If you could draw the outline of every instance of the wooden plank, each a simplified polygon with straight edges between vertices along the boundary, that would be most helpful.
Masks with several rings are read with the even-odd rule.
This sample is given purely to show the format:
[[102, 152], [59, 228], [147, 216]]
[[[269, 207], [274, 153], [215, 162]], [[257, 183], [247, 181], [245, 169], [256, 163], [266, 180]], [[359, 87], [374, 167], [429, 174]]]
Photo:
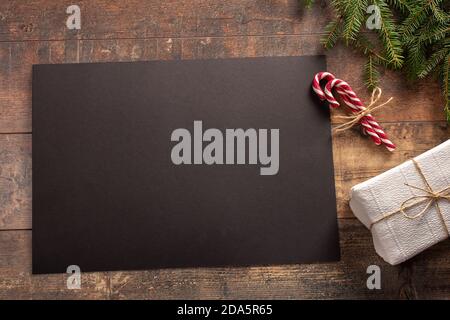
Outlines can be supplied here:
[[[370, 178], [399, 164], [437, 145], [450, 137], [450, 129], [445, 122], [411, 122], [409, 123], [385, 123], [385, 127], [399, 147], [395, 152], [390, 153], [381, 147], [375, 145], [366, 137], [361, 137], [358, 131], [354, 130], [343, 133], [334, 137], [333, 147], [338, 213], [339, 217], [353, 217], [348, 205], [348, 197], [351, 186]], [[0, 140], [0, 229], [31, 229], [31, 134], [1, 134]]]
[[[147, 59], [153, 60], [158, 58], [157, 49], [158, 45], [156, 39], [145, 39], [141, 40], [107, 40], [99, 42], [89, 41], [79, 41], [75, 40], [63, 42], [57, 41], [0, 43], [0, 115], [0, 133], [31, 132], [31, 82], [32, 64], [45, 63], [69, 63], [99, 61], [129, 61]], [[176, 44], [173, 44], [171, 52], [175, 55]], [[164, 52], [164, 57], [167, 57], [167, 50], [161, 47]]]
[[[374, 299], [385, 298], [433, 298], [442, 299], [450, 296], [450, 263], [448, 253], [450, 249], [450, 241], [445, 241], [436, 245], [400, 266], [388, 266], [374, 251], [370, 234], [356, 219], [339, 219], [342, 260], [336, 263], [239, 268], [210, 268], [166, 269], [147, 271], [135, 271], [82, 274], [82, 290], [68, 290], [66, 286], [67, 274], [47, 275], [31, 275], [31, 231], [0, 231], [0, 299], [176, 299], [265, 299], [298, 299], [317, 298], [321, 299], [366, 298]], [[373, 264], [380, 266], [382, 290], [367, 290], [366, 285], [366, 268]]]
[[[375, 254], [369, 232], [356, 219], [339, 219], [343, 261], [336, 264], [301, 265], [243, 268], [183, 269], [127, 272], [93, 273], [83, 275], [83, 290], [66, 290], [66, 275], [31, 276], [31, 232], [17, 229], [31, 229], [31, 134], [9, 134], [31, 132], [31, 65], [35, 63], [51, 63], [222, 58], [324, 54], [318, 39], [332, 13], [326, 3], [316, 5], [312, 11], [300, 12], [297, 0], [254, 1], [230, 0], [221, 1], [193, 0], [186, 3], [172, 0], [157, 3], [143, 0], [116, 1], [106, 0], [77, 1], [82, 11], [82, 30], [70, 31], [65, 26], [67, 3], [54, 0], [31, 0], [26, 2], [4, 1], [0, 3], [0, 134], [0, 148], [0, 275], [0, 298], [58, 298], [113, 299], [136, 298], [162, 299], [177, 298], [424, 298], [448, 298], [450, 294], [450, 241], [444, 241], [400, 266], [388, 266]], [[442, 106], [443, 100], [437, 83], [424, 81], [412, 86], [408, 85], [400, 74], [383, 70], [381, 84], [385, 97], [394, 96], [392, 107], [380, 110], [376, 115], [399, 148], [392, 155], [353, 130], [334, 137], [333, 142], [338, 214], [342, 217], [353, 217], [347, 204], [350, 187], [425, 151], [450, 137], [449, 128], [443, 120]], [[348, 81], [365, 102], [369, 98], [362, 81], [363, 56], [349, 49], [340, 46], [327, 53], [329, 71]], [[380, 265], [382, 272], [382, 291], [366, 290], [366, 267], [370, 264]], [[334, 116], [337, 112], [333, 112], [333, 123], [339, 123]]]
[[[259, 298], [352, 298], [356, 297], [377, 298], [397, 298], [405, 280], [399, 272], [403, 267], [389, 267], [374, 253], [369, 232], [357, 222], [352, 219], [345, 219], [340, 221], [342, 253], [342, 261], [338, 263], [240, 268], [211, 268], [167, 269], [148, 271], [97, 273], [82, 274], [82, 290], [67, 290], [66, 285], [67, 274], [31, 276], [30, 272], [31, 268], [31, 231], [0, 231], [0, 299], [5, 298], [13, 299], [78, 298], [95, 299], [100, 298], [127, 299], [195, 299], [200, 298], [207, 299], [218, 298], [222, 299]], [[382, 290], [369, 291], [366, 287], [366, 267], [371, 264], [378, 264], [382, 269]], [[439, 277], [442, 283], [448, 283], [448, 278]], [[449, 293], [444, 287], [438, 294]], [[436, 255], [442, 254], [442, 248], [437, 250]], [[433, 257], [429, 257], [430, 264], [434, 261]]]
[[335, 180], [338, 213], [340, 217], [354, 217], [348, 205], [349, 198], [349, 194], [351, 187], [400, 164], [426, 151], [450, 138], [450, 126], [444, 121], [440, 122], [431, 122], [387, 123], [382, 124], [385, 129], [389, 134], [391, 138], [398, 147], [394, 152], [390, 152], [382, 146], [376, 146], [369, 137], [364, 136], [357, 130], [350, 130], [333, 136], [333, 154], [335, 173]]
[[1, 134], [0, 137], [0, 230], [9, 229], [31, 229], [31, 135], [27, 134], [11, 134], [7, 135]]
[[450, 240], [448, 239], [423, 252], [411, 260], [403, 263], [404, 271], [410, 274], [404, 276], [408, 282], [405, 282], [406, 287], [401, 290], [402, 296], [409, 297], [415, 297], [419, 299], [449, 299], [450, 295]]
[[[50, 41], [16, 42], [0, 42], [0, 115], [0, 133], [31, 132], [31, 65], [39, 63], [64, 63], [151, 60], [223, 58], [273, 56], [288, 56], [324, 54], [319, 42], [319, 36], [289, 36], [247, 37], [178, 39], [172, 38], [148, 39], [134, 39]], [[391, 106], [377, 112], [376, 116], [379, 121], [389, 122], [398, 121], [413, 121], [444, 120], [442, 108], [443, 102], [438, 83], [421, 81], [415, 87], [408, 87], [399, 73], [385, 72], [382, 83], [385, 97], [394, 96], [394, 101]], [[362, 82], [362, 67], [365, 58], [341, 46], [327, 53], [328, 70], [349, 82], [364, 101], [368, 100], [368, 94]], [[333, 116], [344, 111], [333, 110]], [[333, 117], [333, 123], [339, 122]]]
[[83, 274], [82, 281], [82, 290], [69, 290], [66, 285], [68, 274], [44, 275], [31, 275], [31, 231], [0, 231], [0, 299], [102, 299], [109, 298], [109, 279], [107, 273], [97, 273]]
[[[424, 273], [417, 273], [415, 260], [423, 261], [420, 256], [410, 261], [408, 266], [388, 266], [374, 251], [370, 234], [361, 224], [353, 219], [340, 219], [340, 228], [342, 261], [337, 263], [241, 268], [181, 269], [111, 273], [111, 298], [116, 299], [198, 299], [246, 299], [250, 297], [254, 299], [321, 299], [368, 298], [372, 299], [387, 298], [407, 298], [428, 297], [428, 293], [438, 298], [447, 298], [450, 292], [449, 264], [442, 261], [442, 256], [448, 254], [450, 242], [441, 243], [434, 247], [432, 252], [427, 252], [427, 274], [439, 272], [439, 281], [424, 283], [428, 277], [420, 278]], [[366, 286], [367, 275], [366, 268], [373, 264], [380, 266], [382, 290], [368, 290]]]
[[107, 0], [76, 1], [81, 10], [81, 30], [68, 30], [66, 26], [67, 15], [66, 8], [72, 3], [58, 0], [30, 0], [28, 1], [1, 1], [0, 6], [0, 41], [35, 40], [90, 39], [169, 37], [228, 36], [238, 35], [305, 34], [323, 32], [325, 26], [332, 16], [332, 11], [326, 3], [306, 11], [301, 10], [297, 0], [256, 1], [242, 0], [211, 1], [205, 0], [177, 1]]

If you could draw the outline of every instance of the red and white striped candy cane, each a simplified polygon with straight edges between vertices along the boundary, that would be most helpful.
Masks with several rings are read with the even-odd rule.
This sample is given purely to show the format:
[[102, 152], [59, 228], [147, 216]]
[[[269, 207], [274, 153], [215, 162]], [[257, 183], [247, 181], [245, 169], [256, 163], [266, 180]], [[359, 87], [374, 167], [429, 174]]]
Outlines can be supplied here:
[[[360, 100], [356, 95], [352, 89], [345, 81], [338, 79], [334, 79], [328, 82], [325, 87], [325, 92], [326, 96], [333, 100], [337, 102], [334, 98], [332, 94], [332, 89], [336, 87], [336, 91], [343, 100], [346, 105], [350, 107], [350, 108], [353, 113], [357, 113], [365, 109], [365, 108]], [[382, 138], [380, 135], [380, 131], [381, 127], [375, 122], [372, 116], [369, 114], [362, 118], [360, 122], [362, 126], [364, 133], [368, 134], [377, 145], [383, 144]]]
[[[323, 100], [326, 99], [329, 103], [332, 108], [336, 108], [340, 105], [337, 101], [332, 94], [332, 89], [334, 85], [338, 82], [343, 82], [342, 80], [334, 78], [335, 76], [327, 72], [321, 72], [316, 75], [313, 84], [313, 89], [319, 96], [319, 98]], [[370, 135], [375, 144], [380, 145], [382, 142], [375, 130], [372, 126], [367, 120], [363, 118], [360, 122], [363, 128], [363, 132]], [[358, 99], [355, 94], [353, 95], [347, 93], [342, 89], [338, 92], [346, 104], [351, 108], [352, 112], [359, 112], [359, 110], [351, 101], [351, 99]], [[321, 79], [325, 79], [328, 81], [323, 92], [321, 88], [319, 83]], [[349, 92], [353, 92], [351, 88], [348, 85]], [[346, 96], [349, 95], [349, 97]]]
[[[335, 89], [336, 93], [340, 96], [346, 105], [350, 108], [353, 113], [358, 113], [366, 109], [351, 87], [345, 81], [336, 78], [333, 74], [326, 72], [321, 72], [316, 74], [313, 81], [312, 87], [321, 100], [327, 100], [332, 108], [338, 107], [340, 104], [334, 97], [331, 90]], [[378, 123], [377, 123], [372, 115], [368, 114], [359, 120], [364, 133], [368, 134], [377, 145], [384, 144], [389, 151], [393, 151], [395, 149], [395, 145], [389, 140], [386, 134]], [[327, 82], [323, 91], [320, 85], [320, 81], [325, 79]]]
[[[315, 92], [319, 97], [322, 100], [326, 100], [326, 97], [320, 86], [320, 81], [324, 79], [328, 82], [336, 78], [333, 74], [326, 72], [320, 72], [315, 75], [313, 82], [312, 87]], [[330, 106], [333, 107], [337, 107], [331, 103]], [[339, 104], [336, 105], [339, 106]]]

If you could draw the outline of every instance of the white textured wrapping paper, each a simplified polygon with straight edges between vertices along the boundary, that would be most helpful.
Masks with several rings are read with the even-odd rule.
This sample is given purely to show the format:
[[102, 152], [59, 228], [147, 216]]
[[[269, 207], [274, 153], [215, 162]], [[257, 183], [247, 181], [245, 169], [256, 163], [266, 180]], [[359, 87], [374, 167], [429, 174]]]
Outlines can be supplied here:
[[[408, 219], [400, 211], [374, 224], [373, 223], [389, 213], [399, 210], [403, 202], [414, 196], [426, 195], [426, 192], [405, 185], [405, 183], [425, 189], [428, 188], [413, 162], [410, 160], [352, 188], [350, 196], [350, 206], [354, 214], [366, 227], [371, 228], [375, 250], [385, 261], [393, 265], [398, 264], [412, 257], [448, 237], [446, 228], [450, 228], [450, 201], [443, 199], [437, 200], [441, 213], [441, 215], [434, 204], [429, 206], [425, 213], [416, 219]], [[432, 190], [437, 192], [450, 186], [450, 140], [447, 141], [415, 158]], [[413, 216], [423, 210], [427, 202], [418, 205], [408, 209], [408, 215]]]

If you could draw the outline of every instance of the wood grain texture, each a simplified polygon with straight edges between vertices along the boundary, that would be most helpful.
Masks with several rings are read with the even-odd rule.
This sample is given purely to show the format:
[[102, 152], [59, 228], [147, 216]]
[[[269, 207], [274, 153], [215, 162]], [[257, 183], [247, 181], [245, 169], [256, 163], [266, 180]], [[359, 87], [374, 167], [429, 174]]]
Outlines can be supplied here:
[[[288, 56], [325, 54], [319, 43], [320, 35], [313, 36], [258, 36], [219, 38], [197, 38], [177, 39], [171, 38], [141, 39], [80, 40], [58, 41], [0, 42], [0, 115], [0, 133], [31, 132], [31, 64], [50, 63], [69, 63], [90, 62], [187, 59], [208, 59], [269, 56]], [[393, 95], [394, 100], [391, 106], [381, 109], [376, 115], [377, 120], [386, 122], [401, 121], [433, 121], [445, 119], [442, 109], [443, 101], [437, 82], [422, 81], [412, 86], [405, 83], [400, 73], [385, 72], [382, 78], [382, 85], [386, 99]], [[349, 82], [364, 101], [368, 101], [369, 95], [363, 84], [362, 67], [365, 61], [358, 53], [350, 51], [342, 45], [327, 53], [328, 70], [337, 76]], [[333, 115], [345, 112], [340, 110], [334, 110]], [[350, 62], [344, 64], [345, 59]], [[334, 117], [332, 122], [337, 122]]]
[[[405, 285], [405, 279], [399, 274], [402, 267], [394, 267], [386, 265], [374, 252], [369, 232], [353, 219], [340, 219], [340, 228], [342, 261], [338, 263], [302, 265], [286, 265], [269, 267], [194, 269], [124, 272], [111, 273], [111, 299], [124, 299], [145, 298], [149, 299], [190, 298], [194, 299], [200, 297], [211, 299], [245, 299], [249, 297], [257, 299], [305, 299], [382, 298], [399, 298], [401, 289]], [[383, 271], [383, 290], [377, 291], [368, 290], [366, 286], [366, 267], [372, 264], [379, 264]], [[361, 259], [354, 259], [357, 255]]]
[[109, 294], [109, 276], [105, 273], [98, 273], [84, 274], [82, 278], [82, 290], [68, 290], [66, 284], [68, 274], [46, 275], [31, 276], [31, 231], [6, 231], [0, 232], [0, 300], [5, 299], [100, 299], [108, 298]]
[[[0, 233], [0, 298], [23, 299], [109, 299], [245, 299], [250, 297], [257, 299], [297, 299], [316, 298], [320, 299], [367, 298], [373, 299], [388, 298], [445, 298], [450, 296], [450, 286], [444, 284], [450, 283], [450, 270], [448, 258], [449, 241], [443, 242], [400, 266], [390, 266], [383, 262], [374, 251], [370, 234], [360, 223], [353, 219], [340, 219], [340, 226], [342, 261], [338, 263], [237, 268], [211, 268], [165, 269], [148, 271], [90, 273], [82, 274], [82, 290], [67, 290], [66, 285], [67, 274], [31, 276], [31, 231], [4, 231]], [[382, 290], [368, 290], [366, 286], [366, 267], [372, 264], [380, 265]]]
[[398, 148], [394, 152], [390, 152], [382, 146], [377, 146], [367, 136], [363, 136], [360, 132], [354, 129], [333, 136], [333, 158], [334, 162], [338, 215], [340, 217], [353, 217], [348, 205], [349, 197], [349, 192], [352, 186], [362, 182], [398, 165], [434, 147], [450, 138], [450, 126], [444, 121], [439, 122], [412, 122], [382, 123], [382, 125], [388, 133]]
[[[325, 53], [319, 42], [324, 27], [332, 15], [327, 1], [323, 0], [310, 11], [300, 12], [297, 0], [227, 0], [223, 1], [193, 0], [185, 1], [103, 0], [77, 1], [82, 11], [82, 29], [78, 31], [65, 28], [66, 10], [71, 0], [0, 1], [0, 299], [63, 298], [102, 299], [239, 298], [450, 298], [450, 240], [444, 241], [398, 267], [387, 266], [374, 252], [370, 233], [353, 217], [348, 205], [348, 194], [351, 187], [433, 147], [449, 138], [450, 132], [442, 111], [443, 100], [437, 83], [430, 81], [408, 84], [400, 74], [382, 70], [381, 81], [384, 97], [395, 97], [392, 105], [374, 114], [399, 148], [392, 154], [375, 145], [355, 129], [333, 137], [333, 147], [337, 200], [340, 230], [342, 261], [336, 264], [298, 265], [243, 268], [181, 269], [127, 272], [93, 273], [84, 275], [82, 291], [66, 289], [66, 275], [31, 276], [31, 75], [31, 64], [184, 59], [218, 59], [225, 58], [327, 54], [328, 70], [349, 83], [365, 102], [369, 96], [362, 82], [362, 66], [365, 61], [360, 54], [342, 46]], [[382, 291], [371, 291], [366, 288], [366, 267], [375, 263], [382, 268]], [[335, 115], [344, 111], [333, 110], [332, 124], [338, 123]]]
[[[170, 269], [149, 271], [90, 273], [82, 274], [82, 290], [68, 290], [66, 286], [67, 274], [31, 276], [31, 231], [4, 231], [0, 233], [0, 298], [25, 299], [61, 299], [95, 299], [99, 298], [124, 299], [166, 299], [170, 298], [191, 299], [203, 298], [240, 299], [251, 297], [258, 299], [269, 298], [277, 299], [310, 298], [401, 298], [403, 291], [407, 290], [409, 294], [418, 291], [410, 277], [414, 272], [404, 272], [404, 266], [392, 267], [387, 265], [374, 253], [369, 232], [357, 222], [352, 219], [340, 220], [342, 255], [342, 262], [330, 264], [296, 265], [268, 267], [233, 268]], [[381, 265], [382, 271], [382, 290], [369, 291], [366, 286], [366, 267], [371, 264]], [[431, 259], [438, 258], [446, 248], [436, 248]], [[361, 259], [353, 259], [356, 255]]]
[[[381, 173], [437, 145], [450, 137], [450, 129], [445, 121], [440, 122], [417, 122], [387, 123], [383, 124], [386, 130], [390, 132], [398, 147], [396, 151], [391, 153], [376, 145], [369, 139], [363, 136], [356, 130], [348, 131], [333, 137], [333, 156], [334, 160], [338, 215], [340, 217], [353, 217], [348, 206], [349, 189], [354, 185]], [[31, 134], [2, 134], [0, 140], [0, 230], [15, 229], [31, 229]]]
[[31, 135], [13, 134], [5, 135], [0, 133], [0, 230], [11, 229], [26, 229], [31, 228]]
[[324, 27], [333, 13], [325, 1], [311, 10], [302, 11], [297, 0], [235, 0], [217, 1], [201, 0], [179, 1], [175, 0], [157, 1], [129, 0], [125, 1], [115, 0], [80, 0], [75, 3], [81, 8], [82, 24], [81, 30], [68, 30], [65, 25], [67, 17], [66, 9], [73, 1], [32, 0], [28, 1], [1, 1], [0, 6], [0, 41], [36, 40], [88, 39], [171, 37], [193, 37], [278, 34], [307, 34], [323, 32]]

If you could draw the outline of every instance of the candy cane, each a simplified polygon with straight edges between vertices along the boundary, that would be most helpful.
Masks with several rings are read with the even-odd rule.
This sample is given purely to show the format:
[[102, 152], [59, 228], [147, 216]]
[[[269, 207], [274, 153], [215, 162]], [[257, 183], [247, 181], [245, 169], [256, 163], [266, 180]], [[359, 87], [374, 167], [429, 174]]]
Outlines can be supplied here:
[[[340, 103], [333, 96], [332, 92], [333, 88], [353, 113], [358, 113], [366, 109], [362, 103], [348, 83], [340, 79], [337, 79], [333, 74], [326, 72], [321, 72], [315, 75], [312, 87], [314, 91], [319, 97], [322, 100], [327, 100], [331, 108], [339, 107]], [[380, 125], [377, 123], [372, 115], [368, 114], [361, 118], [360, 123], [362, 126], [364, 133], [368, 134], [377, 145], [384, 144], [389, 151], [393, 151], [395, 149], [395, 145], [390, 141]], [[320, 81], [325, 79], [327, 82], [323, 91], [320, 85]]]
[[[334, 79], [328, 82], [325, 87], [325, 92], [327, 96], [332, 96], [332, 91], [333, 87], [336, 87], [336, 91], [342, 99], [346, 105], [350, 107], [350, 108], [353, 113], [357, 113], [365, 109], [362, 103], [347, 83], [339, 79]], [[375, 144], [379, 145], [382, 144], [382, 140], [377, 129], [373, 124], [374, 123], [379, 127], [377, 123], [373, 121], [369, 121], [369, 119], [373, 120], [373, 116], [368, 115], [363, 117], [360, 122], [363, 128], [363, 132], [367, 134], [371, 137]]]
[[[332, 83], [328, 82], [327, 87], [330, 92], [333, 86], [336, 86], [336, 91], [342, 98], [346, 104], [346, 105], [350, 107], [355, 114], [366, 109], [360, 100], [351, 88], [346, 82], [339, 79], [336, 79], [331, 82]], [[376, 122], [374, 118], [371, 114], [367, 114], [361, 121], [365, 132], [373, 137], [376, 134], [378, 138], [375, 138], [375, 140], [380, 140], [385, 145], [388, 150], [392, 151], [395, 149], [395, 145], [390, 141], [380, 125]], [[370, 127], [366, 125], [369, 123]], [[364, 124], [366, 120], [367, 124]]]
[[[321, 72], [316, 75], [313, 82], [313, 89], [318, 95], [321, 100], [326, 99], [329, 103], [331, 108], [337, 108], [340, 104], [334, 97], [331, 91], [333, 87], [337, 82], [341, 82], [342, 80], [334, 78], [336, 77], [330, 73], [326, 72]], [[374, 142], [378, 145], [382, 143], [382, 142], [378, 135], [371, 125], [367, 120], [363, 118], [361, 124], [363, 127], [363, 132], [369, 134]], [[359, 112], [359, 110], [356, 106], [351, 103], [351, 98], [347, 97], [347, 93], [341, 89], [340, 95], [346, 104], [351, 108], [354, 113]], [[323, 92], [320, 86], [320, 80], [325, 79], [328, 81]], [[350, 97], [352, 94], [352, 89], [348, 86]], [[354, 97], [357, 98], [355, 94]]]
[[[312, 86], [313, 89], [322, 101], [326, 99], [326, 97], [320, 86], [320, 81], [324, 79], [326, 79], [327, 82], [332, 80], [336, 78], [335, 77], [333, 74], [326, 72], [320, 72], [315, 75], [314, 80]], [[333, 105], [330, 106], [333, 107]]]

